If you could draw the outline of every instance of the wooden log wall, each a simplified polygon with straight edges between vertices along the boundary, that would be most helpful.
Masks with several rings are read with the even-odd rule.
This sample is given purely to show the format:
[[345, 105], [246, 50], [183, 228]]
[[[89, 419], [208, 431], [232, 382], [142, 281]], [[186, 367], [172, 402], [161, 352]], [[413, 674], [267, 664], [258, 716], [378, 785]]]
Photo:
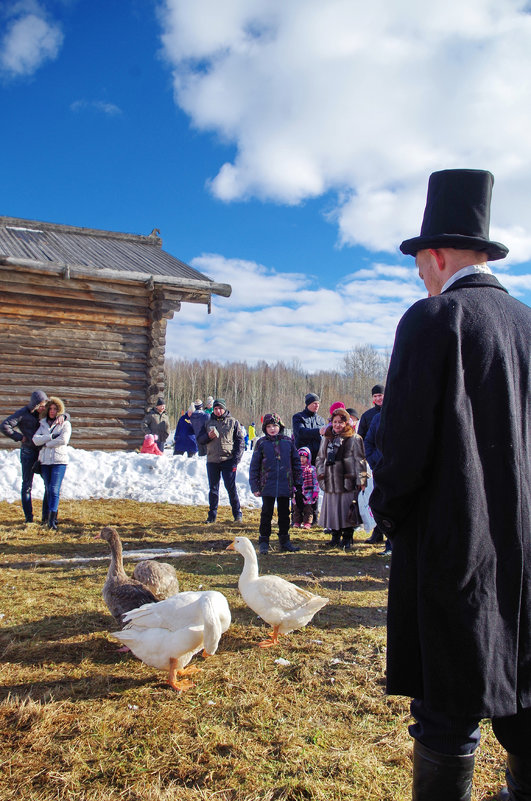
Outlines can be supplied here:
[[[0, 381], [0, 421], [27, 403], [33, 390], [38, 388], [62, 398], [72, 419], [72, 446], [85, 449], [136, 449], [142, 441], [141, 423], [147, 409], [163, 390], [164, 352], [167, 320], [179, 306], [181, 294], [125, 281], [53, 277], [17, 268], [0, 266], [0, 324], [2, 332], [3, 369]], [[0, 434], [0, 448], [16, 447], [15, 442]], [[204, 296], [189, 297], [194, 302], [205, 302]]]

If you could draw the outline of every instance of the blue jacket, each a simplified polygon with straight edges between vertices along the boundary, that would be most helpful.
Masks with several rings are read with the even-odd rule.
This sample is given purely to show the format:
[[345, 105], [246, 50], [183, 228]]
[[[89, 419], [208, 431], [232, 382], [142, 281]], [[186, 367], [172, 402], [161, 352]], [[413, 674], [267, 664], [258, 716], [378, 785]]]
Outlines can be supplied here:
[[364, 439], [365, 456], [372, 470], [374, 470], [382, 457], [381, 453], [378, 449], [376, 443], [376, 436], [379, 428], [381, 417], [380, 413], [373, 416], [373, 417], [368, 430]]
[[180, 418], [177, 424], [174, 440], [174, 454], [180, 454], [185, 452], [190, 453], [197, 453], [197, 443], [190, 419], [187, 414], [183, 414]]
[[250, 466], [249, 481], [252, 493], [259, 492], [262, 496], [277, 497], [291, 497], [294, 486], [302, 487], [302, 473], [299, 455], [291, 438], [285, 435], [280, 434], [272, 438], [267, 435], [260, 438], [254, 448]]

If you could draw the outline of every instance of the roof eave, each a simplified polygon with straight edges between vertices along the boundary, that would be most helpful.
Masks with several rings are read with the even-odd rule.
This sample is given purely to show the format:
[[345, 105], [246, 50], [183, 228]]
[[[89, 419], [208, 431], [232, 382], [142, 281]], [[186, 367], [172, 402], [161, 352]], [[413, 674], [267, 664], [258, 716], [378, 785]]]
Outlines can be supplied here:
[[[61, 263], [11, 257], [0, 254], [0, 265], [16, 267], [21, 267], [29, 271], [58, 275], [64, 278], [76, 277], [83, 278], [97, 278], [101, 280], [129, 282], [137, 284], [142, 283], [148, 286], [158, 285], [176, 289], [193, 290], [204, 292], [209, 296], [213, 294], [229, 298], [233, 288], [228, 284], [184, 278], [105, 268], [98, 268], [93, 266]], [[209, 302], [207, 297], [204, 302]]]

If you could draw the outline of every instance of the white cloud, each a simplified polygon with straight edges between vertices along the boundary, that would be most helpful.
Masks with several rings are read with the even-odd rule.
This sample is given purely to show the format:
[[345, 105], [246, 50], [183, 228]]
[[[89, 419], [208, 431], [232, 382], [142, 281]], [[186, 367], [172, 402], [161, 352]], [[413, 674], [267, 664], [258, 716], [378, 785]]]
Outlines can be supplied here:
[[231, 283], [234, 294], [229, 298], [213, 298], [212, 316], [204, 308], [187, 303], [168, 325], [166, 353], [170, 357], [187, 357], [193, 344], [194, 358], [221, 361], [271, 362], [300, 360], [310, 372], [322, 369], [335, 369], [340, 363], [345, 352], [356, 345], [369, 343], [382, 350], [392, 345], [398, 320], [411, 303], [427, 295], [414, 270], [378, 263], [373, 270], [364, 268], [348, 276], [333, 290], [312, 285], [307, 276], [296, 274], [287, 275], [251, 262], [208, 254], [193, 260], [192, 265], [215, 280]]
[[9, 18], [6, 27], [6, 31], [0, 43], [0, 71], [9, 77], [26, 77], [31, 75], [35, 72], [47, 61], [53, 60], [57, 57], [63, 42], [63, 34], [58, 22], [48, 21], [46, 13], [40, 5], [32, 0], [25, 2], [13, 3], [3, 9], [3, 14]]
[[373, 251], [394, 251], [402, 239], [419, 234], [428, 174], [437, 169], [462, 166], [489, 169], [496, 175], [493, 210], [493, 235], [512, 249], [512, 262], [527, 260], [531, 254], [531, 137], [531, 83], [524, 78], [531, 72], [531, 19], [525, 0], [433, 0], [428, 4], [417, 0], [358, 2], [351, 0], [234, 0], [221, 4], [215, 0], [163, 0], [161, 15], [163, 51], [173, 70], [176, 100], [200, 130], [211, 131], [237, 147], [234, 160], [221, 165], [209, 184], [214, 194], [225, 201], [255, 197], [291, 205], [332, 190], [336, 195], [335, 219], [341, 244], [360, 244]]
[[74, 112], [78, 112], [86, 110], [91, 110], [99, 112], [109, 116], [114, 116], [122, 114], [122, 110], [116, 105], [112, 103], [101, 101], [96, 101], [76, 100], [70, 104], [70, 110]]

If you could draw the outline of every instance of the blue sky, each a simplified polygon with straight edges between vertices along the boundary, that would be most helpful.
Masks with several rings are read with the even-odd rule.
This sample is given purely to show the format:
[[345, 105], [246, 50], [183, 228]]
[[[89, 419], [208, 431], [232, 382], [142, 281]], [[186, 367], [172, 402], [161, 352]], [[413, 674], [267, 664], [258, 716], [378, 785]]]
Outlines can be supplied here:
[[0, 214], [104, 229], [146, 234], [159, 227], [164, 248], [214, 279], [233, 284], [233, 297], [214, 300], [212, 316], [202, 307], [185, 306], [168, 326], [167, 355], [224, 360], [301, 361], [309, 371], [337, 366], [348, 348], [369, 342], [380, 348], [391, 347], [397, 322], [408, 305], [426, 294], [410, 258], [400, 256], [398, 243], [419, 233], [428, 177], [433, 170], [452, 167], [488, 168], [496, 175], [490, 235], [510, 246], [510, 258], [492, 266], [512, 294], [531, 303], [531, 19], [524, 1], [519, 0], [435, 0], [426, 7], [418, 0], [359, 2], [355, 0], [193, 0], [5, 0], [0, 6], [0, 82], [2, 125]]

